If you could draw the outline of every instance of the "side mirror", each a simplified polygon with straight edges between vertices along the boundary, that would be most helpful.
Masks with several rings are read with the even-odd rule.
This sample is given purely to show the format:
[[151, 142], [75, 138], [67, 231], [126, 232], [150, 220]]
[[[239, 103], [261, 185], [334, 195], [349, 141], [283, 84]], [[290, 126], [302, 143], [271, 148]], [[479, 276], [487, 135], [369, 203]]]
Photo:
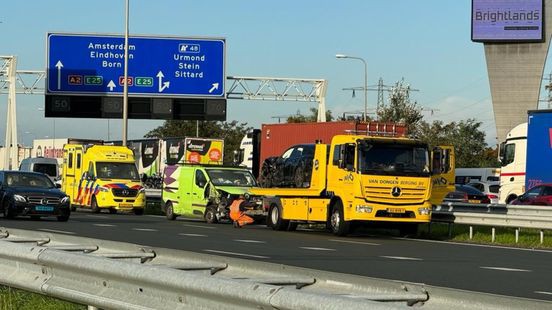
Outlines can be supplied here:
[[57, 183], [55, 183], [55, 187], [59, 189], [61, 188], [61, 184]]

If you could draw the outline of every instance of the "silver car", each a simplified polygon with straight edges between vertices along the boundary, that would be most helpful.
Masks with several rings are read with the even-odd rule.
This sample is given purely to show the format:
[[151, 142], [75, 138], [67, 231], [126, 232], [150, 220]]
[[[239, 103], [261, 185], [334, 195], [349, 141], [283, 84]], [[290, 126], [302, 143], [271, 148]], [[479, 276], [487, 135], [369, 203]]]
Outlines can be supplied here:
[[489, 182], [477, 181], [473, 181], [465, 185], [467, 185], [473, 187], [479, 190], [489, 197], [490, 200], [492, 204], [498, 204], [499, 198], [499, 193], [500, 183], [498, 182]]

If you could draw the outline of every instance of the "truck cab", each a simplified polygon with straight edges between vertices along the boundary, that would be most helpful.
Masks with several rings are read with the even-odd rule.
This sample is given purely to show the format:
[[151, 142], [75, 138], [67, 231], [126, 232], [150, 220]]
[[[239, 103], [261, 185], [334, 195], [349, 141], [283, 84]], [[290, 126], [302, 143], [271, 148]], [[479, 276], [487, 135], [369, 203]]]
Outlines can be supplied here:
[[502, 166], [500, 176], [499, 203], [509, 203], [525, 192], [526, 172], [527, 142], [528, 123], [523, 123], [518, 125], [508, 132], [506, 139], [500, 146], [500, 158]]

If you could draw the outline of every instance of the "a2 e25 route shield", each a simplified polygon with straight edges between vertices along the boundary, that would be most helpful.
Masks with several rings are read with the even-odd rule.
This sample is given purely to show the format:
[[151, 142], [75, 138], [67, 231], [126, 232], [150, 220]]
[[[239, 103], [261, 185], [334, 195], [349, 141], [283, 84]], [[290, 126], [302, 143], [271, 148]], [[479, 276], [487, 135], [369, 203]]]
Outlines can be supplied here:
[[[225, 40], [221, 38], [193, 38], [129, 36], [128, 53], [128, 76], [129, 94], [134, 96], [163, 97], [221, 98], [225, 96]], [[124, 70], [124, 37], [119, 35], [51, 34], [47, 38], [47, 94], [102, 95], [100, 96], [119, 95], [123, 94]]]

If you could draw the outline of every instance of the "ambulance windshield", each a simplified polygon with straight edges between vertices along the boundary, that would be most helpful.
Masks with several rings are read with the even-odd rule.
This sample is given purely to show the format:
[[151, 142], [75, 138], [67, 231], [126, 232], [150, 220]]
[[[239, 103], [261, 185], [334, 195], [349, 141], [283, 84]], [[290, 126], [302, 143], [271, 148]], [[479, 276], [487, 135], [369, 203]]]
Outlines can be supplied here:
[[101, 179], [124, 179], [139, 180], [139, 175], [135, 164], [131, 163], [104, 162], [103, 162], [96, 162], [96, 169], [97, 177]]

